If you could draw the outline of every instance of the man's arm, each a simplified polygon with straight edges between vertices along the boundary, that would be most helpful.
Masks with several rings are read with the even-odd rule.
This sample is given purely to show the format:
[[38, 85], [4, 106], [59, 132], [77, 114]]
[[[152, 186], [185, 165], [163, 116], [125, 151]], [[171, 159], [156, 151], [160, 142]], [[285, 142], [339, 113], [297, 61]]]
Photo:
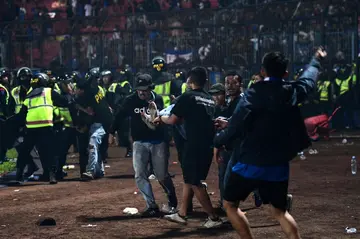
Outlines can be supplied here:
[[[177, 101], [173, 108], [172, 108], [170, 116], [163, 116], [157, 117], [154, 121], [154, 123], [163, 123], [173, 125], [178, 123], [186, 114], [187, 107], [189, 107], [188, 101], [189, 103], [189, 101], [186, 95], [181, 95], [181, 96], [177, 98]], [[161, 100], [162, 103], [160, 104], [163, 104], [163, 101]]]
[[63, 107], [67, 107], [71, 104], [71, 100], [72, 101], [70, 96], [65, 96], [61, 95], [55, 91], [53, 89], [51, 92], [51, 95], [53, 103], [54, 106]]
[[327, 53], [321, 48], [319, 48], [315, 54], [314, 58], [310, 61], [309, 66], [300, 77], [296, 82], [292, 83], [293, 86], [295, 90], [296, 96], [295, 94], [296, 99], [294, 99], [294, 105], [297, 105], [303, 102], [306, 98], [316, 87], [316, 82], [318, 78], [320, 66], [320, 60], [324, 58], [325, 57]]
[[238, 137], [238, 132], [243, 132], [245, 127], [246, 122], [250, 121], [251, 114], [251, 110], [249, 108], [250, 104], [251, 105], [248, 101], [247, 103], [246, 97], [242, 97], [237, 105], [237, 106], [232, 116], [229, 120], [227, 127], [216, 134], [214, 138], [214, 144], [215, 148], [221, 148], [221, 147], [230, 143], [237, 137]]
[[173, 125], [178, 123], [180, 119], [180, 118], [175, 115], [176, 114], [172, 114], [169, 116], [161, 116], [160, 115], [159, 120], [155, 120], [154, 122], [156, 123], [157, 122], [164, 122], [162, 123]]

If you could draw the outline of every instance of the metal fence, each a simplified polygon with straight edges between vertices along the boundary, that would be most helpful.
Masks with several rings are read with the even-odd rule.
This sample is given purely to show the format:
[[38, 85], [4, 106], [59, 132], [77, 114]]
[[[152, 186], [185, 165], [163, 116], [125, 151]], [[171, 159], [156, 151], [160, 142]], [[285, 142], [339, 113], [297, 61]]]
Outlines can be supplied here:
[[[195, 64], [200, 64], [218, 71], [229, 68], [240, 70], [246, 78], [260, 69], [262, 55], [267, 52], [277, 50], [284, 52], [290, 59], [293, 70], [307, 63], [316, 46], [323, 45], [329, 50], [331, 62], [339, 51], [343, 52], [347, 62], [355, 62], [359, 53], [359, 9], [357, 1], [348, 1], [349, 14], [339, 11], [331, 13], [328, 5], [321, 6], [327, 10], [316, 14], [307, 12], [316, 12], [317, 5], [313, 1], [303, 3], [293, 2], [266, 4], [268, 3], [216, 10], [195, 10], [128, 15], [110, 16], [105, 13], [98, 17], [66, 19], [50, 19], [25, 22], [2, 23], [0, 44], [1, 64], [13, 68], [24, 66], [47, 68], [63, 67], [85, 71], [91, 67], [98, 66], [110, 68], [118, 68], [128, 63], [138, 70], [147, 69], [153, 56], [163, 55], [170, 64], [170, 68], [186, 68]], [[330, 1], [336, 8], [337, 1]], [[263, 1], [253, 1], [258, 3]]]

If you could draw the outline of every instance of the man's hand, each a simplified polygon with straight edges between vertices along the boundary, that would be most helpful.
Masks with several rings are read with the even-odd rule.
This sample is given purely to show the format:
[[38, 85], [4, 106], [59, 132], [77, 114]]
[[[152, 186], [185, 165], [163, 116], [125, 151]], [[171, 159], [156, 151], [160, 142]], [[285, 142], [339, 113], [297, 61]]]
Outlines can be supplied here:
[[221, 149], [215, 148], [214, 149], [213, 156], [213, 160], [218, 164], [224, 163], [223, 162], [224, 160], [223, 159], [220, 155]]
[[219, 117], [215, 119], [215, 125], [216, 129], [222, 129], [226, 128], [228, 124], [228, 120], [222, 117]]
[[159, 116], [157, 117], [153, 120], [153, 123], [156, 125], [158, 125], [162, 122], [161, 117], [162, 116]]
[[324, 49], [323, 47], [319, 47], [316, 52], [315, 54], [315, 58], [319, 60], [320, 60], [324, 59], [327, 55], [327, 53]]
[[170, 102], [172, 103], [175, 99], [176, 97], [174, 95], [170, 95]]

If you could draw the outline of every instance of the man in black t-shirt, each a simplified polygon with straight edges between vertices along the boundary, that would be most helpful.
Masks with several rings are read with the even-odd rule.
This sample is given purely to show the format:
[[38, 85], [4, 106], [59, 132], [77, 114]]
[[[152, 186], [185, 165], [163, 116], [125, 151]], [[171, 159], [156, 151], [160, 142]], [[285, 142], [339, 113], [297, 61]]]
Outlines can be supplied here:
[[207, 76], [206, 69], [201, 67], [195, 67], [189, 72], [187, 82], [189, 90], [180, 96], [172, 111], [170, 116], [162, 116], [155, 119], [155, 123], [175, 124], [183, 119], [187, 139], [185, 142], [182, 163], [181, 163], [184, 181], [183, 202], [178, 213], [165, 216], [166, 219], [175, 222], [185, 224], [188, 206], [190, 202], [192, 193], [193, 192], [209, 216], [208, 220], [204, 223], [203, 227], [210, 228], [218, 226], [223, 223], [216, 214], [206, 190], [201, 181], [206, 179], [212, 160], [213, 153], [212, 140], [214, 136], [213, 118], [215, 111], [215, 103], [211, 96], [203, 89], [207, 81]]
[[148, 178], [149, 174], [148, 166], [150, 159], [153, 166], [154, 173], [158, 181], [164, 190], [168, 198], [168, 208], [164, 209], [165, 213], [172, 213], [176, 211], [177, 203], [177, 199], [174, 186], [171, 178], [168, 172], [168, 155], [165, 141], [164, 126], [159, 126], [154, 129], [149, 128], [140, 115], [145, 113], [150, 114], [149, 103], [154, 102], [159, 110], [163, 108], [163, 102], [162, 97], [158, 95], [152, 90], [154, 87], [151, 76], [147, 74], [139, 74], [136, 78], [135, 92], [125, 98], [124, 102], [117, 111], [115, 122], [113, 129], [117, 129], [118, 124], [126, 117], [130, 117], [131, 125], [131, 132], [133, 140], [133, 162], [136, 184], [145, 200], [147, 208], [142, 213], [142, 217], [155, 217], [159, 216], [159, 208], [155, 201], [151, 185]]

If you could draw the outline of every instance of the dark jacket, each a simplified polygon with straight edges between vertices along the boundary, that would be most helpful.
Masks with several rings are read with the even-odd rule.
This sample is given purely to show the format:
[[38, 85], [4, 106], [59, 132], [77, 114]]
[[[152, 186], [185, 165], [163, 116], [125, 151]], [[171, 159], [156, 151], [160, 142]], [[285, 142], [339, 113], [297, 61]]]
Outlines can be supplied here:
[[316, 86], [316, 80], [319, 72], [320, 64], [317, 60], [313, 59], [308, 68], [296, 82], [288, 82], [277, 80], [258, 82], [245, 92], [244, 97], [241, 98], [229, 122], [228, 127], [217, 134], [214, 140], [215, 147], [220, 147], [227, 144], [239, 137], [239, 131], [242, 135], [242, 139], [234, 149], [234, 156], [237, 161], [247, 164], [262, 166], [280, 165], [293, 159], [298, 152], [306, 148], [311, 144], [306, 132], [305, 126], [299, 109], [297, 105], [305, 100], [307, 96]]
[[[115, 119], [113, 130], [118, 129], [120, 125], [125, 118], [130, 117], [131, 133], [132, 137], [134, 141], [164, 141], [164, 135], [165, 137], [164, 128], [162, 125], [158, 126], [155, 130], [150, 129], [143, 121], [141, 117], [141, 112], [146, 111], [148, 114], [148, 102], [139, 98], [137, 92], [135, 92], [126, 97], [122, 105], [117, 109], [117, 113]], [[152, 99], [156, 104], [159, 111], [163, 108], [163, 101], [161, 97], [154, 92], [152, 92]]]

